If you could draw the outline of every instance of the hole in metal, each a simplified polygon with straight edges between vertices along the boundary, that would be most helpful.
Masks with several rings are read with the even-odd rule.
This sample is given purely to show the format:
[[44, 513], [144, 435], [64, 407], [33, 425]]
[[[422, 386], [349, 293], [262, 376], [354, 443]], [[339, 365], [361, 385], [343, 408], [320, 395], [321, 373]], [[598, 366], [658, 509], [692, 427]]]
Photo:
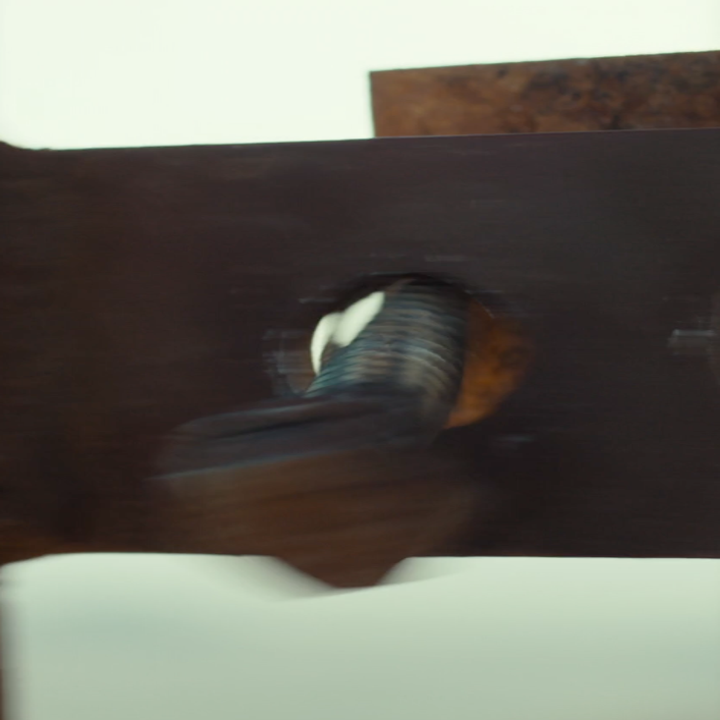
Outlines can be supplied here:
[[457, 281], [414, 274], [402, 275], [376, 276], [358, 283], [341, 295], [330, 311], [323, 316], [315, 326], [309, 348], [313, 376], [317, 375], [336, 350], [350, 344], [384, 307], [387, 289], [403, 280], [432, 279], [441, 290], [456, 295], [461, 292], [467, 303], [466, 336], [462, 379], [455, 404], [449, 416], [446, 427], [455, 427], [474, 423], [492, 414], [507, 396], [520, 385], [530, 364], [532, 349], [526, 332], [517, 319], [498, 307], [498, 302], [490, 303], [481, 294], [465, 287]]

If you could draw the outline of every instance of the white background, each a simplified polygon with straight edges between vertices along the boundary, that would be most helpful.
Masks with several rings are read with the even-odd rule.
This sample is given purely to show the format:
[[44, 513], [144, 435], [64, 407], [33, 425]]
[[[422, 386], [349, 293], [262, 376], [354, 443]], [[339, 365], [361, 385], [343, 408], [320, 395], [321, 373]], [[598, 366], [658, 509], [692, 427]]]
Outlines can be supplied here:
[[226, 143], [368, 137], [371, 133], [367, 73], [371, 70], [519, 60], [703, 50], [720, 48], [720, 0], [449, 0], [439, 3], [397, 0], [25, 0], [0, 0], [0, 138], [25, 146], [70, 147]]
[[[15, 565], [5, 570], [6, 661], [14, 720], [226, 720], [438, 720], [716, 720], [720, 715], [720, 563], [713, 561], [647, 561], [504, 559], [425, 561], [403, 567], [395, 580], [416, 580], [356, 594], [318, 594], [316, 586], [252, 560], [80, 555]], [[254, 142], [369, 137], [371, 130], [367, 74], [369, 70], [517, 60], [720, 49], [720, 0], [448, 1], [438, 4], [385, 0], [259, 0], [252, 2], [165, 0], [0, 0], [0, 139], [23, 146], [56, 148]]]

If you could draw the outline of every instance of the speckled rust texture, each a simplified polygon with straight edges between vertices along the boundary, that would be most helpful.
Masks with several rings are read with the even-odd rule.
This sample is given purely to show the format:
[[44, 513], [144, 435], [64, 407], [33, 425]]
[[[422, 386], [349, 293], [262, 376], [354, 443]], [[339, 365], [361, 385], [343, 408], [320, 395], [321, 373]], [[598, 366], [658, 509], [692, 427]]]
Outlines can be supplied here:
[[376, 136], [453, 135], [670, 128], [700, 128], [720, 126], [720, 51], [712, 52], [498, 64], [376, 72], [371, 75], [372, 97]]

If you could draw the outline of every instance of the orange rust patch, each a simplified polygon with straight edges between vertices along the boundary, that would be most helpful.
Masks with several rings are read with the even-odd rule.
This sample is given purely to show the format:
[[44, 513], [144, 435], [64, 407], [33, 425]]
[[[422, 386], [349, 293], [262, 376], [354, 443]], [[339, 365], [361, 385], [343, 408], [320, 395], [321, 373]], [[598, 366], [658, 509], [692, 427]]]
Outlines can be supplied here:
[[446, 428], [456, 427], [476, 422], [492, 414], [506, 397], [519, 386], [527, 371], [532, 355], [531, 344], [517, 322], [510, 318], [493, 316], [480, 302], [471, 299], [468, 315], [468, 330], [464, 372], [457, 403], [450, 416]]

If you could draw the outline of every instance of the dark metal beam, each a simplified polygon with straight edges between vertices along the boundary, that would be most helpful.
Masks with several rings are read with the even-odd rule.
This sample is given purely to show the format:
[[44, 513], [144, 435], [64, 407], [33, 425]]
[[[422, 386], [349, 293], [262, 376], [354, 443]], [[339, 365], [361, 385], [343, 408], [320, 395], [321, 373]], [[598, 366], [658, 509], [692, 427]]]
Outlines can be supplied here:
[[[36, 152], [0, 147], [0, 384], [2, 560], [6, 562], [49, 552], [104, 549], [147, 550], [162, 546], [165, 531], [151, 481], [164, 439], [177, 425], [272, 396], [278, 361], [289, 364], [288, 341], [304, 343], [337, 289], [365, 272], [442, 272], [511, 301], [535, 338], [537, 361], [524, 386], [491, 419], [441, 435], [436, 451], [454, 456], [484, 495], [469, 531], [453, 544], [436, 548], [436, 554], [533, 554], [596, 556], [720, 557], [720, 391], [708, 357], [678, 355], [668, 344], [675, 330], [710, 330], [713, 298], [720, 289], [720, 130], [408, 139], [254, 146]], [[191, 539], [169, 549], [193, 552]]]

